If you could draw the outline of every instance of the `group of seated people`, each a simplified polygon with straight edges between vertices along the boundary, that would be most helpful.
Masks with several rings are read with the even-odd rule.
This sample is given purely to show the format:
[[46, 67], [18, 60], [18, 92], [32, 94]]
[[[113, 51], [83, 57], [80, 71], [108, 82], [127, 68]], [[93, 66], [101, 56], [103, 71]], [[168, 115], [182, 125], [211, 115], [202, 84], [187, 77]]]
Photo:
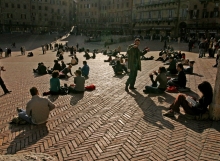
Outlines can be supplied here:
[[[76, 70], [74, 73], [76, 77], [74, 77], [74, 84], [71, 84], [68, 88], [67, 86], [68, 90], [68, 93], [81, 93], [85, 91], [85, 77], [83, 77], [81, 73], [82, 73], [81, 70]], [[61, 94], [61, 89], [59, 75], [60, 74], [59, 71], [53, 71], [52, 76], [52, 78], [50, 80], [50, 89], [49, 93], [52, 95], [57, 95]]]
[[[159, 94], [164, 92], [167, 88], [167, 86], [174, 86], [178, 88], [186, 88], [186, 77], [183, 66], [181, 63], [178, 63], [176, 66], [176, 70], [178, 73], [177, 78], [171, 78], [167, 77], [167, 71], [170, 69], [167, 69], [164, 67], [163, 66], [159, 67], [158, 72], [155, 71], [149, 75], [152, 82], [152, 85], [150, 86], [146, 86], [144, 91], [143, 89], [144, 94], [145, 93], [150, 93]], [[153, 76], [154, 75], [156, 75], [156, 79], [154, 81]], [[158, 85], [157, 83], [159, 83], [159, 87]]]

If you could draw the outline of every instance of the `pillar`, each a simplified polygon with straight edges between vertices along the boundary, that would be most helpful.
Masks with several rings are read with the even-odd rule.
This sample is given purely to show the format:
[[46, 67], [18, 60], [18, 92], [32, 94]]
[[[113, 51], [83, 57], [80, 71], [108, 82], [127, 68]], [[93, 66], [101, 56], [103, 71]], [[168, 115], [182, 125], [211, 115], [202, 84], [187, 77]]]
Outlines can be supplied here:
[[210, 114], [210, 118], [213, 120], [220, 120], [220, 58], [219, 61], [217, 69], [217, 73], [215, 83], [214, 92], [213, 101], [211, 105], [210, 106], [210, 110], [209, 108]]

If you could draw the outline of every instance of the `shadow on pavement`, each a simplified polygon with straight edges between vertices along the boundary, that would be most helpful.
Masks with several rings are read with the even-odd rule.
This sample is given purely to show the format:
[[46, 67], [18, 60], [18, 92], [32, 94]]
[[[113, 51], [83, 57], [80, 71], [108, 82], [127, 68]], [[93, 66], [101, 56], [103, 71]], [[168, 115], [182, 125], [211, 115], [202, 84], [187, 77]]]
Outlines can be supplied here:
[[74, 106], [75, 105], [84, 97], [84, 93], [76, 94], [71, 94], [70, 92], [71, 97], [72, 96], [70, 101], [70, 105]]
[[45, 124], [37, 125], [10, 125], [10, 127], [9, 127], [12, 133], [19, 133], [10, 144], [8, 148], [7, 149], [7, 154], [14, 154], [19, 151], [29, 146], [34, 144], [38, 141], [44, 137], [48, 135], [49, 132], [47, 127], [45, 122]]
[[[133, 93], [129, 92], [127, 93], [130, 94], [133, 98], [134, 96], [135, 100], [144, 113], [144, 117], [143, 118], [145, 121], [150, 123], [155, 126], [160, 127], [158, 128], [163, 129], [165, 127], [171, 130], [174, 129], [174, 128], [173, 124], [163, 118], [162, 113], [163, 110], [167, 110], [167, 108], [163, 106], [157, 106], [154, 101], [150, 98], [158, 95], [151, 95], [151, 97], [145, 97], [137, 91], [135, 90], [133, 90]], [[169, 99], [173, 98], [172, 96], [167, 94], [166, 97], [172, 97], [167, 99]]]

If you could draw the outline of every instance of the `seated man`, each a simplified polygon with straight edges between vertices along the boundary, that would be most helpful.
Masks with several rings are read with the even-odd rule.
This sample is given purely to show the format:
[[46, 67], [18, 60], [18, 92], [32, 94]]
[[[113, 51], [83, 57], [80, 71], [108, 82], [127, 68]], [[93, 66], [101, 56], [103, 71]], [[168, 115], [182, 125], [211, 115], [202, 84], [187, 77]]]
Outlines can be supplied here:
[[[150, 86], [145, 86], [145, 90], [142, 91], [145, 93], [149, 93], [160, 94], [164, 92], [166, 90], [167, 86], [167, 82], [166, 71], [165, 67], [159, 67], [158, 72], [158, 74], [155, 70], [152, 74], [149, 75], [152, 82], [152, 85]], [[156, 79], [154, 81], [153, 77], [153, 73], [154, 74], [156, 75]], [[159, 82], [159, 86], [157, 86], [157, 82]]]
[[87, 60], [91, 58], [89, 54], [89, 51], [87, 50], [86, 49], [84, 57], [85, 55], [86, 59]]
[[73, 73], [77, 76], [75, 77], [74, 78], [74, 85], [69, 87], [69, 93], [83, 93], [85, 90], [85, 79], [81, 74], [81, 70], [77, 70]]
[[61, 61], [61, 66], [62, 70], [66, 68], [66, 63], [65, 65], [64, 61]]
[[176, 60], [175, 62], [174, 57], [170, 57], [169, 60], [170, 63], [168, 68], [167, 69], [168, 73], [171, 74], [177, 74], [178, 70], [177, 72], [176, 65]]
[[168, 81], [168, 85], [171, 86], [175, 86], [179, 88], [185, 88], [186, 86], [186, 76], [184, 72], [183, 65], [180, 63], [179, 63], [176, 68], [177, 68], [178, 74], [178, 78], [170, 78], [172, 79]]
[[195, 62], [196, 61], [189, 61], [189, 66], [188, 67], [184, 69], [184, 72], [187, 74], [193, 74], [193, 66]]
[[83, 77], [88, 78], [90, 68], [89, 67], [87, 64], [87, 61], [83, 61], [83, 67], [78, 69], [82, 70], [80, 71], [82, 72], [82, 76], [85, 76]]
[[[71, 71], [72, 65], [70, 65], [61, 71], [60, 73], [61, 73], [59, 78], [63, 78], [63, 76], [66, 78], [68, 78], [68, 75], [67, 74], [70, 73], [71, 75], [72, 76], [73, 75]], [[62, 76], [62, 75], [64, 75]]]
[[34, 73], [39, 73], [37, 74], [42, 75], [47, 74], [47, 67], [41, 62], [42, 63], [38, 63], [38, 67], [35, 71], [35, 69], [33, 69]]
[[122, 65], [118, 59], [116, 62], [116, 65], [112, 66], [113, 69], [115, 74], [117, 75], [118, 74], [122, 74], [124, 70], [127, 74], [128, 73], [127, 69], [123, 63]]
[[23, 119], [24, 120], [29, 123], [34, 124], [42, 124], [46, 122], [48, 118], [49, 114], [49, 112], [55, 108], [55, 105], [51, 103], [48, 99], [39, 97], [39, 93], [36, 87], [32, 87], [30, 90], [31, 96], [32, 94], [32, 99], [27, 103], [26, 110], [21, 109], [17, 109], [19, 118]]
[[70, 63], [71, 65], [75, 65], [78, 64], [77, 59], [76, 61], [75, 57], [70, 57], [72, 58]]

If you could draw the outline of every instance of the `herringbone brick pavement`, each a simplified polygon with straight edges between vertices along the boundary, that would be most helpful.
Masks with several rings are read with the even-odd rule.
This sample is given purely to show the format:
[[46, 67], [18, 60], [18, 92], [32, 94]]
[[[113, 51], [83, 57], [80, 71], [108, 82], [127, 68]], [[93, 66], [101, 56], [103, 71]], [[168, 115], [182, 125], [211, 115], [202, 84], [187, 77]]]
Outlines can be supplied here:
[[[57, 97], [47, 97], [58, 106], [50, 113], [48, 122], [44, 125], [40, 125], [36, 126], [30, 125], [17, 126], [8, 124], [13, 117], [17, 115], [16, 111], [16, 107], [20, 107], [25, 108], [26, 103], [31, 97], [29, 93], [29, 88], [33, 86], [37, 87], [41, 93], [49, 90], [49, 83], [50, 75], [36, 76], [32, 73], [32, 69], [37, 67], [37, 62], [43, 62], [48, 66], [52, 66], [55, 58], [55, 53], [50, 51], [45, 55], [41, 55], [40, 48], [34, 50], [35, 56], [30, 58], [15, 53], [13, 57], [0, 60], [7, 70], [2, 76], [8, 88], [13, 91], [11, 94], [5, 95], [0, 97], [0, 154], [8, 154], [21, 153], [29, 151], [34, 152], [48, 153], [59, 160], [79, 160], [87, 161], [96, 160], [131, 161], [150, 160], [220, 160], [220, 129], [219, 122], [187, 120], [183, 115], [178, 116], [174, 119], [167, 118], [162, 116], [176, 96], [177, 94], [166, 93], [161, 95], [147, 95], [142, 92], [145, 85], [150, 84], [150, 80], [148, 74], [152, 71], [157, 69], [163, 63], [154, 61], [142, 61], [142, 71], [138, 73], [136, 85], [137, 89], [128, 93], [124, 91], [125, 80], [129, 77], [125, 75], [114, 77], [112, 67], [102, 61], [108, 57], [98, 54], [96, 59], [87, 60], [91, 69], [89, 79], [85, 81], [87, 85], [92, 84], [96, 85], [96, 90], [82, 94], [61, 96]], [[198, 54], [194, 53], [187, 53], [187, 57], [196, 61], [194, 71], [198, 75], [187, 75], [187, 86], [193, 90], [189, 94], [199, 97], [197, 87], [200, 82], [207, 80], [214, 86], [217, 68], [211, 68], [216, 60], [206, 58], [198, 59]], [[79, 65], [73, 67], [72, 72], [82, 65], [83, 57], [83, 53], [77, 53], [80, 61]], [[74, 81], [72, 77], [67, 80], [61, 80], [62, 84], [66, 83], [70, 84]], [[148, 56], [152, 55], [156, 58], [159, 52], [151, 52]], [[71, 60], [65, 52], [65, 62], [67, 63]], [[4, 93], [1, 91], [0, 95]]]

